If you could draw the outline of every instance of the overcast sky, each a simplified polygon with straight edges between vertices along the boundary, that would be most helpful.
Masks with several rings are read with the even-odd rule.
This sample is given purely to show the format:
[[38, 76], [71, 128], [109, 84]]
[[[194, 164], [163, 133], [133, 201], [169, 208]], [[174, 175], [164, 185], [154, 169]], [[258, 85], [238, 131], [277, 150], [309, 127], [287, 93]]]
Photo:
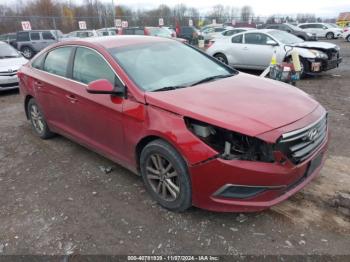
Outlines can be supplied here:
[[[265, 16], [273, 14], [285, 14], [308, 13], [315, 13], [316, 16], [329, 17], [338, 16], [339, 12], [350, 11], [350, 0], [244, 0], [246, 1], [238, 0], [165, 0], [113, 0], [115, 4], [124, 4], [136, 8], [146, 9], [156, 7], [160, 4], [165, 4], [172, 6], [181, 3], [201, 9], [202, 12], [204, 12], [214, 5], [219, 4], [240, 7], [243, 5], [248, 5], [252, 6], [256, 15], [261, 15]], [[112, 0], [101, 0], [105, 2], [112, 2]], [[1, 2], [6, 0], [0, 0]]]
[[[338, 16], [339, 12], [350, 12], [350, 0], [244, 0], [246, 1], [238, 0], [100, 0], [103, 2], [108, 3], [121, 4], [140, 9], [147, 9], [156, 7], [162, 4], [173, 6], [180, 3], [183, 3], [190, 7], [197, 7], [203, 15], [213, 6], [219, 4], [226, 6], [242, 7], [242, 5], [249, 5], [253, 7], [255, 15], [266, 16], [274, 14], [287, 15], [301, 13], [311, 13], [321, 17], [334, 17]], [[12, 5], [18, 1], [16, 0], [0, 0], [0, 4], [5, 4]], [[83, 3], [83, 0], [69, 0], [79, 4]], [[22, 0], [22, 3], [24, 3], [29, 0]], [[57, 0], [64, 2], [68, 0]]]

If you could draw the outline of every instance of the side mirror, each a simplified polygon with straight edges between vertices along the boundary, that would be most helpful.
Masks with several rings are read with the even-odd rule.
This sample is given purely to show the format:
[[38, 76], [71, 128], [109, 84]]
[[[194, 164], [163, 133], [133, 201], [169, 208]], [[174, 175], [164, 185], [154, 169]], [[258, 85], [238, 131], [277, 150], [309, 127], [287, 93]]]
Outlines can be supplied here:
[[276, 41], [272, 40], [267, 40], [266, 44], [272, 46], [278, 46], [278, 43]]
[[124, 87], [113, 86], [108, 80], [104, 79], [99, 79], [94, 81], [93, 81], [88, 84], [87, 88], [86, 88], [88, 93], [97, 94], [108, 94], [120, 96], [124, 95], [125, 91]]

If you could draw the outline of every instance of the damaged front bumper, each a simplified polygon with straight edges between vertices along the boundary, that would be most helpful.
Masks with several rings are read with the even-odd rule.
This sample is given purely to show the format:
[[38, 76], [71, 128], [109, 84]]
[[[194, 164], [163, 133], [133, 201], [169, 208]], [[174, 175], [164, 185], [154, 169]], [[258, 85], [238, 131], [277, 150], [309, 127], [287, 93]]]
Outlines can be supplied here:
[[[229, 212], [250, 212], [259, 211], [268, 208], [281, 202], [300, 190], [312, 180], [320, 171], [325, 160], [325, 154], [328, 143], [328, 129], [327, 127], [321, 143], [300, 162], [295, 162], [292, 158], [288, 157], [280, 151], [274, 151], [276, 161], [272, 163], [232, 159], [224, 159], [218, 155], [218, 156], [189, 167], [192, 184], [192, 201], [194, 206], [214, 211]], [[325, 115], [309, 127], [312, 129], [324, 130]], [[309, 129], [302, 128], [296, 135], [297, 136], [303, 132], [308, 132]]]
[[329, 59], [330, 60], [324, 59], [309, 59], [310, 67], [310, 71], [307, 73], [310, 74], [316, 74], [333, 69], [337, 68], [342, 61], [344, 59], [341, 57], [337, 57], [339, 58]]

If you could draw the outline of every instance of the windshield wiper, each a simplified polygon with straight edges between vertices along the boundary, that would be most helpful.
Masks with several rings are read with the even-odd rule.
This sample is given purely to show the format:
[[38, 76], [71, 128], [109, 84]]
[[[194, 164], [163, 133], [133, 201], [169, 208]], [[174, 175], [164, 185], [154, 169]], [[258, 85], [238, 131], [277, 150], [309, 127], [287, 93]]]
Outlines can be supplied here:
[[153, 90], [152, 91], [152, 92], [161, 91], [166, 91], [173, 90], [181, 88], [185, 88], [187, 86], [166, 86], [161, 88]]
[[217, 79], [223, 78], [227, 78], [232, 76], [235, 74], [229, 74], [227, 75], [219, 75], [207, 77], [201, 80], [195, 82], [190, 85], [190, 86], [194, 86], [199, 84], [211, 81]]

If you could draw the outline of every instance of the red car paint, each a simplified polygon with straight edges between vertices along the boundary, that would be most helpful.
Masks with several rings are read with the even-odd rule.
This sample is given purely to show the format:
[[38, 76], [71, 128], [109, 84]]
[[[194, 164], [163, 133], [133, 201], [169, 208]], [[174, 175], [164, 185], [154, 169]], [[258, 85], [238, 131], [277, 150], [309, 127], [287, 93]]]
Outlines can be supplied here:
[[[325, 158], [323, 154], [322, 164], [302, 182], [290, 189], [285, 188], [301, 179], [311, 160], [321, 152], [325, 152], [329, 136], [308, 159], [297, 165], [286, 159], [281, 152], [274, 152], [276, 161], [271, 163], [237, 160], [225, 160], [217, 157], [218, 152], [206, 144], [190, 131], [185, 124], [184, 117], [189, 117], [240, 133], [259, 138], [267, 142], [274, 143], [285, 133], [310, 125], [326, 113], [324, 108], [306, 94], [285, 84], [240, 73], [234, 77], [215, 81], [188, 88], [161, 92], [144, 92], [134, 83], [106, 50], [107, 48], [174, 40], [149, 37], [120, 37], [112, 38], [95, 38], [58, 43], [43, 50], [37, 56], [58, 46], [71, 45], [85, 46], [96, 50], [105, 58], [127, 87], [127, 99], [104, 94], [97, 95], [86, 92], [86, 85], [33, 68], [30, 63], [22, 67], [19, 72], [21, 94], [27, 102], [30, 96], [37, 100], [52, 131], [63, 135], [103, 155], [137, 173], [139, 173], [137, 147], [145, 142], [159, 137], [170, 143], [183, 157], [187, 164], [192, 184], [192, 204], [198, 207], [216, 211], [258, 211], [269, 207], [287, 198], [302, 188], [319, 173]], [[232, 184], [268, 186], [278, 186], [279, 189], [269, 190], [245, 200], [221, 198], [213, 194], [224, 184]]]

